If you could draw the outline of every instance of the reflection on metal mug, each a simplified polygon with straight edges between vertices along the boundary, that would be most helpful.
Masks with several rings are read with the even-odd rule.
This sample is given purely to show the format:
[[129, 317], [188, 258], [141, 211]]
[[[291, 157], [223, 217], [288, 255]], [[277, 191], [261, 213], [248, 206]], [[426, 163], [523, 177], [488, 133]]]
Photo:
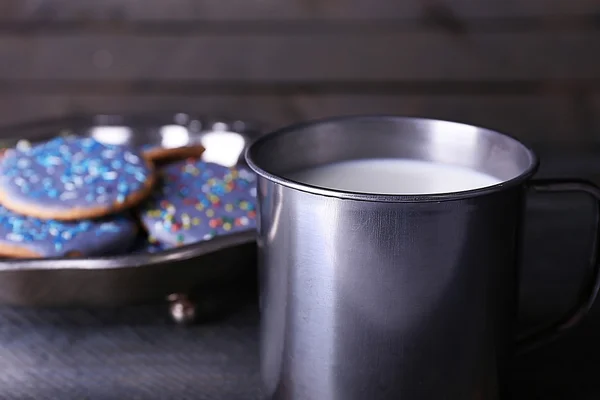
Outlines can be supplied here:
[[[261, 291], [261, 372], [266, 396], [271, 399], [302, 400], [405, 399], [498, 399], [505, 395], [507, 365], [515, 351], [525, 350], [550, 340], [582, 318], [598, 292], [596, 249], [591, 256], [594, 273], [581, 292], [578, 308], [559, 322], [517, 340], [513, 336], [513, 322], [517, 307], [517, 264], [524, 203], [528, 191], [582, 191], [600, 200], [600, 190], [587, 182], [559, 180], [547, 181], [530, 180], [539, 162], [532, 151], [513, 138], [485, 129], [446, 121], [385, 116], [360, 116], [336, 118], [293, 126], [259, 138], [248, 149], [245, 160], [258, 175], [259, 227], [259, 260]], [[383, 187], [377, 183], [378, 175], [389, 174]]]

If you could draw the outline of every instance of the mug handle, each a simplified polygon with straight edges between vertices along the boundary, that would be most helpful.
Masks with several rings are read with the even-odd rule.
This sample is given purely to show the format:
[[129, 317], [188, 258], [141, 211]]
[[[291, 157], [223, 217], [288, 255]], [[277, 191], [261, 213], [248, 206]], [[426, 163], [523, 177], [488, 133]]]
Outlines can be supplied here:
[[550, 325], [519, 336], [517, 340], [517, 353], [527, 352], [555, 340], [567, 330], [573, 327], [581, 321], [592, 307], [600, 289], [600, 265], [599, 261], [600, 241], [600, 188], [594, 184], [585, 180], [563, 179], [537, 179], [530, 182], [526, 187], [535, 193], [570, 193], [577, 192], [589, 195], [596, 199], [594, 244], [590, 258], [589, 273], [580, 287], [576, 305], [564, 316]]

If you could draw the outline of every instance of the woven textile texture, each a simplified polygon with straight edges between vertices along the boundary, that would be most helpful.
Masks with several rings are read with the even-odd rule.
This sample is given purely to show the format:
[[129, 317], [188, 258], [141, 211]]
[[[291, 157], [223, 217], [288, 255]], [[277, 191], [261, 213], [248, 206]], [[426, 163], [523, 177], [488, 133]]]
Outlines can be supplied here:
[[[224, 318], [189, 327], [176, 326], [171, 321], [164, 305], [137, 306], [114, 310], [65, 309], [39, 310], [0, 307], [0, 399], [5, 400], [171, 400], [260, 400], [258, 362], [258, 315], [254, 303], [242, 307]], [[552, 345], [518, 359], [513, 370], [514, 400], [529, 400], [536, 398], [547, 400], [577, 399], [588, 400], [600, 398], [600, 384], [595, 376], [600, 360], [600, 347], [596, 344], [600, 331], [600, 309], [578, 329]]]
[[115, 310], [30, 310], [0, 307], [0, 399], [71, 400], [148, 399], [249, 400], [258, 398], [258, 368], [256, 314], [255, 307], [246, 307], [225, 319], [188, 327], [175, 326], [170, 320], [165, 306], [141, 306]]

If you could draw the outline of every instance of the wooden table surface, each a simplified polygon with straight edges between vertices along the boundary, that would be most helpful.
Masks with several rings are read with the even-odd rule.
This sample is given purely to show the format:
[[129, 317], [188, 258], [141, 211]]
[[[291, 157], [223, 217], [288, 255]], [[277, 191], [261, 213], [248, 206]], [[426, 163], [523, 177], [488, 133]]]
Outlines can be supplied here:
[[231, 0], [227, 1], [209, 0], [5, 0], [0, 6], [0, 126], [39, 117], [53, 117], [75, 112], [113, 113], [167, 110], [226, 115], [247, 119], [258, 119], [273, 127], [311, 118], [350, 113], [387, 113], [436, 117], [482, 125], [509, 133], [527, 141], [565, 144], [598, 142], [600, 73], [600, 3], [596, 0], [403, 0]]

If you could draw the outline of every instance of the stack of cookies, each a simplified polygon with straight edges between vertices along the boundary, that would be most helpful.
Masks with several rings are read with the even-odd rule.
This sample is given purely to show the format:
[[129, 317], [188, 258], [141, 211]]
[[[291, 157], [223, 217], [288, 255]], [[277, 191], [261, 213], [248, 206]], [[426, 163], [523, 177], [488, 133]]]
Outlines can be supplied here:
[[[9, 149], [0, 158], [0, 257], [33, 258], [76, 256], [102, 256], [144, 251], [153, 252], [211, 239], [217, 236], [255, 228], [256, 219], [255, 202], [256, 195], [255, 176], [244, 168], [230, 168], [200, 161], [201, 148], [156, 151], [145, 153], [143, 149], [104, 144], [90, 138], [60, 137], [32, 147]], [[159, 166], [158, 161], [170, 161]]]

